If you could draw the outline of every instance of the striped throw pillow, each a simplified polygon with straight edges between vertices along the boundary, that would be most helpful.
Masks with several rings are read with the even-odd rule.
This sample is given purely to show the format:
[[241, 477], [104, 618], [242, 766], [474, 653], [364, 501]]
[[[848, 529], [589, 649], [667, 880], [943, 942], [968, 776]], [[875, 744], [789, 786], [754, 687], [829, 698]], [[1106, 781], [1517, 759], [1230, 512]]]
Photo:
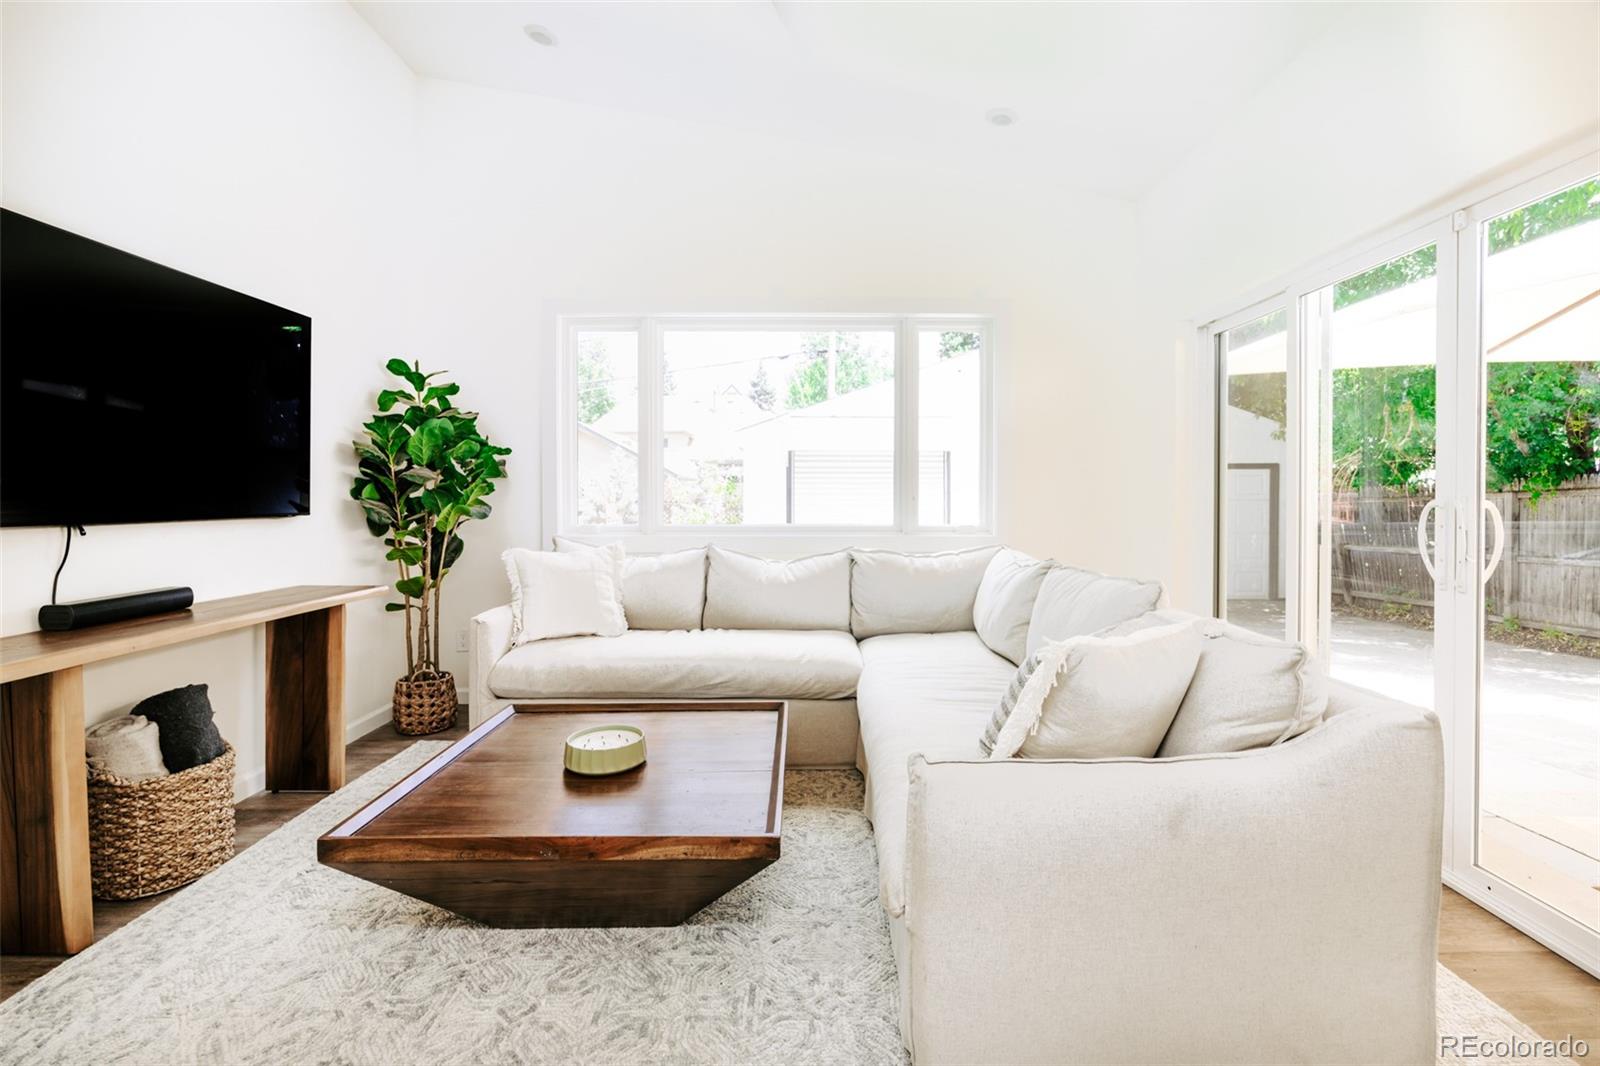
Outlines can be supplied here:
[[1033, 654], [1026, 656], [991, 718], [979, 744], [982, 753], [986, 758], [991, 755], [1000, 732], [1011, 714], [1027, 682], [1041, 660], [1043, 648]]

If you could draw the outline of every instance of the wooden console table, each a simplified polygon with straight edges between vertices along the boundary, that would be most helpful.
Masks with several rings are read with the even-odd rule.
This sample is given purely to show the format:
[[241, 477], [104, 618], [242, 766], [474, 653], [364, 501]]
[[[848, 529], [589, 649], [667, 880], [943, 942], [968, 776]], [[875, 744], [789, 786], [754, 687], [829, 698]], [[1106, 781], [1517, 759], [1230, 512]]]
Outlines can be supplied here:
[[298, 586], [197, 604], [187, 610], [68, 632], [35, 632], [0, 638], [0, 897], [0, 944], [7, 953], [73, 954], [88, 946], [94, 937], [89, 857], [83, 665], [263, 624], [266, 628], [266, 782], [269, 790], [335, 790], [344, 784], [344, 604], [385, 593], [384, 586]]

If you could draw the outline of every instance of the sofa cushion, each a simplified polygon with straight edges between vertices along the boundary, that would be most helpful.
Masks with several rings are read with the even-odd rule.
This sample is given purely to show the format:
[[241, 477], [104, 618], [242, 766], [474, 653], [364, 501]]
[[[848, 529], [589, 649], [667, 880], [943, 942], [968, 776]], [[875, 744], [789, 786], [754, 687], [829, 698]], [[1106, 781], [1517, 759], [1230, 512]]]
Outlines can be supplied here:
[[1029, 656], [1047, 642], [1057, 642], [1071, 637], [1090, 635], [1108, 627], [1140, 616], [1160, 604], [1163, 592], [1160, 583], [1110, 577], [1072, 567], [1054, 566], [1042, 581], [1031, 615], [1025, 650]]
[[762, 630], [848, 630], [850, 617], [850, 558], [844, 551], [787, 561], [765, 559], [712, 546], [707, 549], [708, 564], [703, 625], [707, 628]]
[[973, 631], [934, 634], [900, 634], [875, 637], [861, 642], [862, 670], [857, 696], [862, 750], [868, 771], [867, 812], [873, 823], [878, 851], [881, 894], [885, 908], [895, 917], [904, 912], [903, 877], [909, 785], [908, 762], [912, 753], [961, 758], [979, 758], [977, 742], [985, 721], [1018, 670], [1012, 663], [990, 650]]
[[615, 638], [578, 637], [525, 644], [506, 653], [490, 671], [489, 686], [495, 696], [508, 699], [605, 698], [751, 698], [844, 699], [855, 693], [862, 660], [852, 635], [843, 631], [710, 630], [630, 630]]
[[[706, 549], [696, 548], [654, 555], [627, 555], [622, 559], [621, 579], [624, 611], [629, 629], [695, 629], [701, 627], [705, 596], [706, 574]], [[621, 545], [596, 546], [558, 536], [553, 539], [559, 552], [601, 551]]]
[[1027, 658], [1027, 636], [1034, 606], [1041, 585], [1053, 565], [1012, 549], [1001, 549], [990, 560], [977, 590], [973, 610], [974, 627], [987, 646], [1019, 665]]
[[1299, 644], [1264, 636], [1220, 620], [1198, 617], [1181, 611], [1161, 610], [1109, 629], [1108, 634], [1130, 633], [1187, 619], [1205, 638], [1195, 675], [1157, 754], [1161, 757], [1238, 751], [1269, 746], [1302, 734], [1322, 721], [1328, 700], [1326, 672], [1319, 660]]
[[517, 645], [545, 639], [582, 635], [613, 637], [627, 630], [619, 580], [622, 556], [620, 546], [614, 550], [566, 554], [512, 548], [501, 554], [511, 587], [512, 645]]
[[1012, 710], [993, 743], [990, 758], [1149, 758], [1156, 755], [1192, 680], [1204, 640], [1195, 624], [1186, 621], [1119, 636], [1079, 636], [1041, 648]]
[[973, 629], [975, 599], [988, 565], [999, 549], [991, 546], [971, 550], [920, 554], [870, 550], [851, 550], [850, 593], [851, 630], [858, 639], [893, 633], [935, 633]]

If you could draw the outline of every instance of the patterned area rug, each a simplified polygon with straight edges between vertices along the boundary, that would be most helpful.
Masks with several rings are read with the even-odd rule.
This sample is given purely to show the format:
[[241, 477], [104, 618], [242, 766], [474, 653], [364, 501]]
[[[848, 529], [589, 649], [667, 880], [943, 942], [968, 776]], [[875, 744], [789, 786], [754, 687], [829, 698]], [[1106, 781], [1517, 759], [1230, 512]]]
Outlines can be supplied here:
[[[315, 864], [315, 839], [445, 745], [421, 741], [277, 830], [230, 862], [0, 1004], [0, 1063], [617, 1063], [905, 1063], [897, 1025], [894, 963], [880, 906], [871, 829], [861, 811], [861, 778], [848, 771], [792, 771], [786, 780], [783, 858], [678, 928], [619, 930], [493, 930]], [[1457, 978], [1440, 969], [1440, 1030], [1494, 1040], [1531, 1039], [1532, 1033]]]

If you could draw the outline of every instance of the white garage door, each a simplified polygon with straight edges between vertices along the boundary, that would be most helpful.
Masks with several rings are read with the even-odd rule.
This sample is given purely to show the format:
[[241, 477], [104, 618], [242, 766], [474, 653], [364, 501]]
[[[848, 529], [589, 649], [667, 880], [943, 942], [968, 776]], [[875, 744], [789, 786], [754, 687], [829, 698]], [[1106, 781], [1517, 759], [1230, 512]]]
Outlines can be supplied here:
[[1272, 467], [1230, 467], [1227, 472], [1225, 496], [1226, 506], [1226, 595], [1228, 599], [1265, 599], [1271, 597], [1272, 550]]

